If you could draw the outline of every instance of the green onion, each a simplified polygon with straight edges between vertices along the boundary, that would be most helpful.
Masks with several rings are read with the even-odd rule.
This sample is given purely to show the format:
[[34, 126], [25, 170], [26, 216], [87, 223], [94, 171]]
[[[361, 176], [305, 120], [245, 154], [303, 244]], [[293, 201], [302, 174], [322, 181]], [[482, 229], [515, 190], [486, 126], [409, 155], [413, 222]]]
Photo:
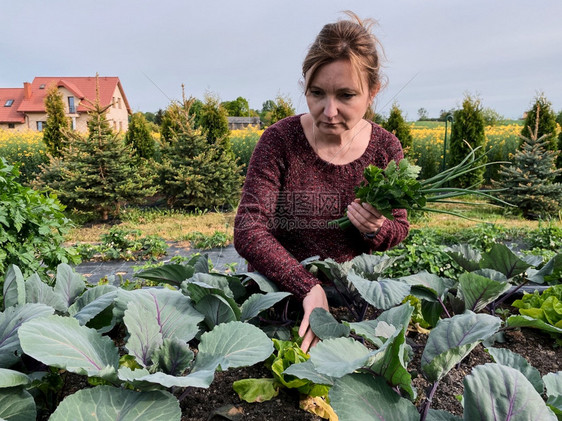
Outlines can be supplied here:
[[[356, 197], [362, 202], [366, 202], [370, 204], [388, 219], [393, 219], [392, 210], [399, 209], [434, 212], [447, 214], [467, 219], [471, 219], [457, 212], [427, 207], [427, 203], [444, 203], [467, 204], [467, 202], [451, 200], [453, 198], [469, 195], [474, 195], [495, 201], [503, 205], [514, 206], [495, 197], [491, 194], [501, 190], [478, 190], [473, 186], [466, 188], [446, 187], [452, 180], [481, 168], [491, 165], [505, 163], [501, 162], [479, 163], [485, 155], [476, 158], [475, 153], [480, 147], [474, 149], [457, 165], [442, 172], [426, 180], [417, 180], [421, 167], [410, 164], [407, 159], [403, 159], [397, 164], [393, 159], [384, 170], [373, 165], [367, 166], [364, 171], [364, 181], [355, 188]], [[342, 218], [330, 221], [330, 225], [336, 225], [345, 230], [353, 225], [345, 214]]]

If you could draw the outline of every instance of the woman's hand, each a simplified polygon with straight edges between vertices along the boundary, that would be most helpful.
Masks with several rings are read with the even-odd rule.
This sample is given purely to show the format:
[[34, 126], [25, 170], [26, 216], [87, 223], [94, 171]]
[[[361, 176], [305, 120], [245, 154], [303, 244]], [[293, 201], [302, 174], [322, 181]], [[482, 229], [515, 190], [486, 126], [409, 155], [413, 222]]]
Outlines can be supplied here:
[[383, 224], [386, 218], [367, 202], [360, 203], [359, 199], [357, 199], [349, 205], [347, 209], [347, 215], [351, 223], [361, 232], [365, 234], [368, 233], [375, 233], [379, 231]]
[[319, 339], [310, 328], [309, 321], [310, 315], [314, 309], [319, 307], [329, 311], [328, 301], [324, 290], [321, 285], [315, 285], [306, 296], [303, 301], [303, 305], [304, 315], [300, 325], [298, 333], [300, 337], [303, 337], [303, 341], [300, 348], [305, 352], [308, 352], [309, 348], [313, 347], [318, 343]]

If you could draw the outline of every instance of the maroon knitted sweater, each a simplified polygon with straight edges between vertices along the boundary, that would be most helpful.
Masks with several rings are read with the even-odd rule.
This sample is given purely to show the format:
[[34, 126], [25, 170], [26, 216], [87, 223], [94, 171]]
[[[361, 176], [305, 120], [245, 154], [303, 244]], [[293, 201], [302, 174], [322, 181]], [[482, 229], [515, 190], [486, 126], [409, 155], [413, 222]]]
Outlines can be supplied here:
[[317, 155], [306, 139], [299, 116], [292, 116], [276, 123], [265, 131], [257, 144], [250, 161], [234, 228], [234, 245], [239, 254], [247, 260], [250, 270], [255, 270], [276, 283], [281, 289], [292, 293], [302, 300], [314, 285], [321, 283], [299, 263], [312, 255], [324, 259], [329, 257], [339, 262], [347, 261], [360, 254], [389, 249], [403, 240], [407, 235], [409, 228], [406, 210], [393, 210], [394, 220], [386, 220], [377, 235], [371, 240], [364, 238], [356, 228], [342, 230], [338, 227], [327, 226], [329, 221], [341, 217], [348, 206], [355, 198], [354, 189], [363, 179], [363, 169], [371, 163], [384, 169], [392, 159], [399, 160], [404, 157], [399, 140], [395, 136], [373, 123], [371, 139], [363, 155], [349, 164], [337, 165], [326, 162]]

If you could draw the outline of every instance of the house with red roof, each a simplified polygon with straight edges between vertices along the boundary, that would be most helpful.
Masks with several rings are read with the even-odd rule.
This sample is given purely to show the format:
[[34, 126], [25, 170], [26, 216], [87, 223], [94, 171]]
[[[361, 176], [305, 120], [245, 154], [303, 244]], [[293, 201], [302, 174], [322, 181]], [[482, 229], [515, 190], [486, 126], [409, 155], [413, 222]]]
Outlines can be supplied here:
[[108, 121], [115, 131], [126, 131], [128, 127], [128, 118], [132, 113], [122, 86], [118, 77], [97, 77], [37, 77], [30, 83], [25, 81], [22, 88], [0, 88], [0, 128], [14, 130], [31, 130], [42, 131], [47, 118], [45, 107], [45, 99], [49, 87], [54, 84], [62, 95], [66, 113], [70, 120], [72, 129], [87, 132], [88, 112], [96, 97], [96, 78], [99, 85], [99, 97], [102, 107], [109, 106], [106, 116]]

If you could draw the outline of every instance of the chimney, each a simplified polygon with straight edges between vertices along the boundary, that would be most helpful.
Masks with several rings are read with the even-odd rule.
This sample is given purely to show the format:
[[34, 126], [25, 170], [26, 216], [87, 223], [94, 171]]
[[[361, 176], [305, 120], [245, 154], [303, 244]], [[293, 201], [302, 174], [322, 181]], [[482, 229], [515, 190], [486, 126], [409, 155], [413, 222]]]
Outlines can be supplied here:
[[26, 100], [31, 98], [31, 84], [28, 82], [24, 82], [24, 99]]

